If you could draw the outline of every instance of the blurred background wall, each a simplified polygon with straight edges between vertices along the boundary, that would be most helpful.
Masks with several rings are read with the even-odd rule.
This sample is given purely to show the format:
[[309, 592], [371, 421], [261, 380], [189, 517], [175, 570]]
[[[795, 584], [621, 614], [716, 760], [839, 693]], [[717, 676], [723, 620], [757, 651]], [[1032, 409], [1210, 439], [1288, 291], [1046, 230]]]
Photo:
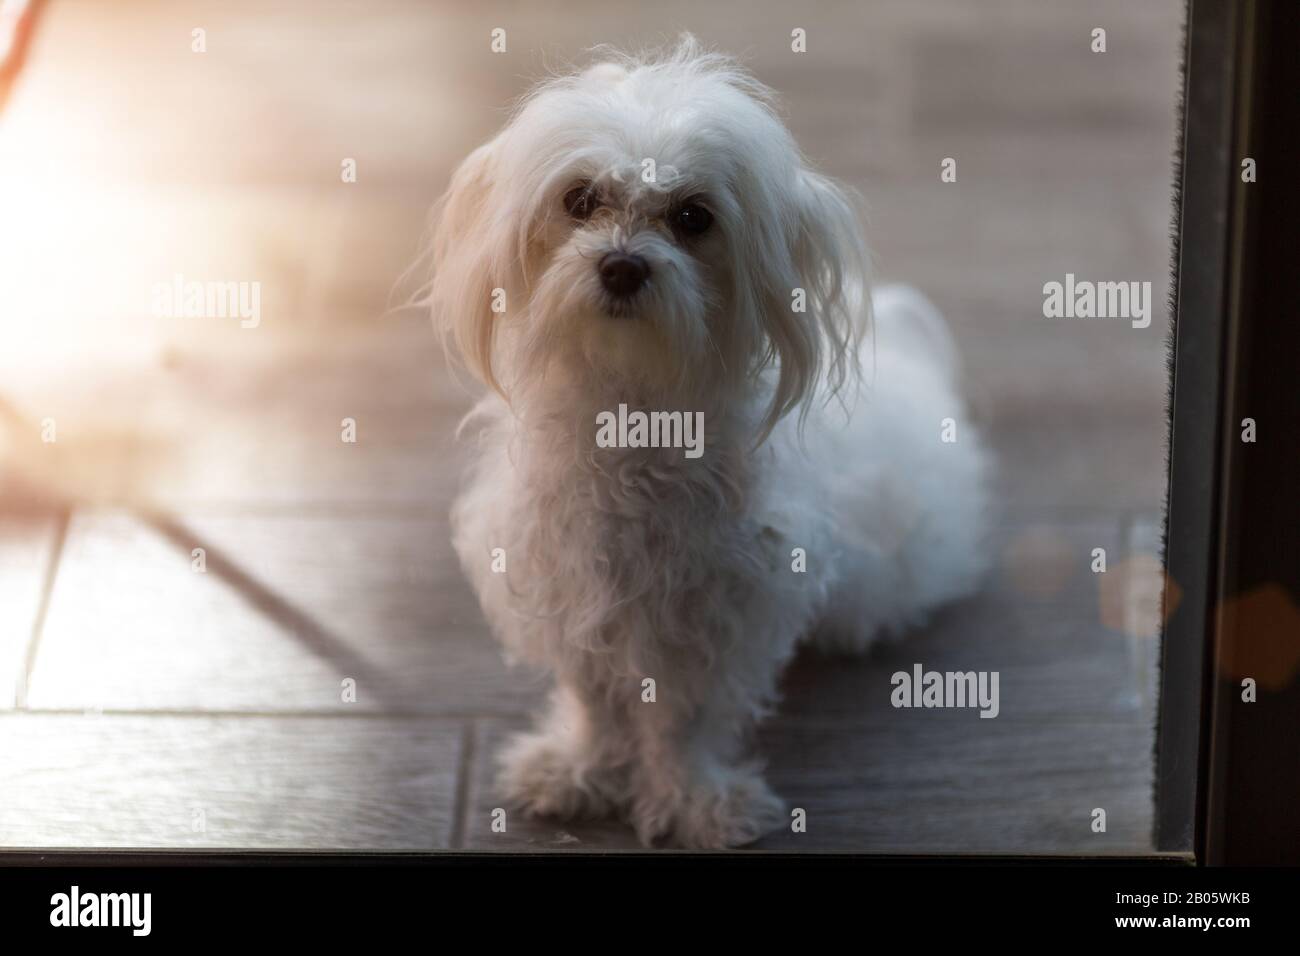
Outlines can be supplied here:
[[[376, 468], [387, 499], [428, 501], [430, 452], [442, 435], [427, 413], [443, 369], [420, 317], [384, 315], [396, 279], [415, 257], [425, 215], [456, 162], [499, 127], [511, 101], [547, 70], [578, 60], [591, 43], [648, 46], [687, 30], [741, 57], [782, 96], [788, 123], [815, 163], [861, 190], [871, 207], [870, 234], [882, 278], [914, 281], [946, 310], [961, 337], [975, 403], [1003, 452], [1021, 505], [1156, 505], [1160, 493], [1163, 308], [1150, 329], [1042, 319], [1042, 283], [1065, 277], [1150, 280], [1164, 303], [1179, 4], [1018, 0], [845, 3], [436, 3], [74, 2], [52, 3], [37, 40], [34, 62], [0, 127], [0, 398], [25, 421], [54, 417], [80, 439], [77, 465], [60, 456], [60, 477], [80, 494], [165, 501], [370, 499], [369, 472], [303, 452], [285, 430], [299, 412], [329, 417], [344, 395], [386, 412], [383, 428], [368, 436], [410, 467]], [[262, 323], [255, 331], [218, 319], [154, 319], [153, 288], [174, 278], [260, 282]], [[507, 53], [488, 51], [492, 27], [507, 29]], [[942, 158], [958, 160], [957, 183], [939, 183]], [[1108, 29], [1108, 52], [1090, 52], [1092, 27]], [[342, 365], [326, 381], [296, 363]], [[790, 31], [807, 30], [807, 53], [791, 53]], [[343, 159], [356, 160], [357, 183], [341, 182]], [[206, 30], [206, 53], [191, 52], [193, 29]]]

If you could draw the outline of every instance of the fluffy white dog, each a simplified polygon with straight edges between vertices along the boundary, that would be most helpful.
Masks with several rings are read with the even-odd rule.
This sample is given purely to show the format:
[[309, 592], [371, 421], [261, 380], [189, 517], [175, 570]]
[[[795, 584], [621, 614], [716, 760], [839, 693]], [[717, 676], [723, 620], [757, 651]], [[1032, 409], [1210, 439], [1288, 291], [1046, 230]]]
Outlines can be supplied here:
[[[668, 52], [632, 57], [602, 51], [597, 66], [543, 83], [521, 103], [503, 130], [464, 161], [437, 209], [430, 305], [446, 342], [491, 390], [461, 427], [477, 438], [475, 461], [453, 510], [454, 544], [491, 626], [513, 657], [541, 663], [556, 677], [550, 712], [502, 753], [500, 786], [514, 805], [535, 816], [624, 815], [644, 843], [716, 848], [748, 843], [788, 820], [750, 751], [752, 729], [773, 704], [779, 673], [802, 637], [852, 652], [916, 623], [937, 605], [973, 591], [981, 572], [985, 459], [956, 392], [953, 344], [943, 321], [925, 299], [903, 288], [867, 293], [867, 257], [858, 219], [843, 189], [810, 168], [774, 111], [769, 91], [730, 60], [685, 39]], [[624, 420], [653, 412], [651, 429], [624, 428], [622, 448], [596, 439], [622, 405]], [[703, 454], [671, 446], [702, 414]], [[864, 337], [874, 302], [876, 334]]]

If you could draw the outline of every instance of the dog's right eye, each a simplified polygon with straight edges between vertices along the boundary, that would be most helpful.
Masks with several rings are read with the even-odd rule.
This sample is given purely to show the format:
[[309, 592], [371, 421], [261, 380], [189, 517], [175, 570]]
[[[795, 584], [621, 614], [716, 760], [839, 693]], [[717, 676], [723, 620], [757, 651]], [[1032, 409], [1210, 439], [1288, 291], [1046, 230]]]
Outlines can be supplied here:
[[568, 191], [565, 195], [563, 200], [566, 211], [570, 217], [578, 221], [584, 221], [589, 218], [599, 206], [599, 201], [590, 183], [581, 183]]

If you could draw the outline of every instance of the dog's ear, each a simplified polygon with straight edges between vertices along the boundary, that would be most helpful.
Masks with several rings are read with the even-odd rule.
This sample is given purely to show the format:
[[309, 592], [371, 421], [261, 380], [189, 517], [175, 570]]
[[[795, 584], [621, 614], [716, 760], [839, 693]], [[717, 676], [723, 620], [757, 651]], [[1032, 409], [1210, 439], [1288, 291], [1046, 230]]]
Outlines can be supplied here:
[[794, 214], [787, 223], [786, 288], [772, 288], [763, 309], [769, 356], [778, 362], [779, 376], [763, 432], [767, 434], [779, 419], [798, 406], [807, 411], [806, 402], [823, 382], [832, 396], [858, 373], [858, 346], [869, 321], [869, 260], [857, 210], [849, 194], [825, 176], [803, 169], [798, 172], [793, 194]]
[[494, 389], [502, 391], [491, 366], [496, 319], [500, 318], [512, 250], [506, 224], [499, 221], [499, 203], [493, 201], [496, 187], [496, 140], [477, 148], [458, 167], [444, 196], [440, 199], [434, 210], [433, 269], [429, 298], [434, 324], [447, 348], [454, 346], [469, 370]]

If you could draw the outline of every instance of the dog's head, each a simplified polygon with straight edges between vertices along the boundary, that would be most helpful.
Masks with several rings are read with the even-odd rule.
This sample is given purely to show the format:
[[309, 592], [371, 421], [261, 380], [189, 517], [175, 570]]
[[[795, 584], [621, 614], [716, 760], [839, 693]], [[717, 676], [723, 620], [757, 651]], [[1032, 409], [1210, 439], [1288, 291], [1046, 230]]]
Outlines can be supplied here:
[[811, 170], [771, 105], [769, 91], [724, 56], [707, 53], [688, 37], [667, 54], [645, 57], [612, 56], [583, 71], [545, 82], [526, 97], [502, 132], [463, 161], [438, 207], [431, 298], [435, 321], [475, 373], [504, 394], [551, 373], [644, 395], [702, 396], [752, 387], [763, 369], [777, 367], [764, 430], [810, 395], [820, 381], [840, 385], [855, 363], [857, 335], [867, 307], [865, 249], [852, 203], [834, 183]]

